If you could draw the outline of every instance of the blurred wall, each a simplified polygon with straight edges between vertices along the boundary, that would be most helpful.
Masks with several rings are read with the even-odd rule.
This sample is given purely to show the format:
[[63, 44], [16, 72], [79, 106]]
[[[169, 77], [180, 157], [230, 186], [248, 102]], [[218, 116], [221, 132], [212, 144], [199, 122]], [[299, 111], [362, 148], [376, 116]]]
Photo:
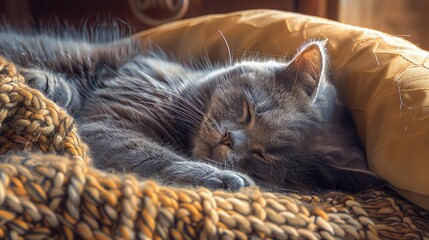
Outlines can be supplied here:
[[429, 0], [340, 0], [338, 20], [345, 23], [379, 30], [398, 36], [402, 37], [414, 43], [424, 49], [429, 51]]

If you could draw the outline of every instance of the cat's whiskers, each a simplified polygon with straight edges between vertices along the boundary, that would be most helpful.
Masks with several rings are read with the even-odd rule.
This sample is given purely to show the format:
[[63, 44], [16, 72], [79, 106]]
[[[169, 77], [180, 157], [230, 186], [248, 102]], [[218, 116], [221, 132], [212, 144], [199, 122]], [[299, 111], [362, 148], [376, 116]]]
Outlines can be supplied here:
[[[103, 106], [102, 110], [108, 114], [113, 116], [117, 116], [119, 118], [123, 118], [112, 108], [112, 104], [109, 104], [109, 105], [100, 99], [99, 98], [99, 103]], [[155, 121], [152, 122], [156, 124], [160, 127], [162, 127], [162, 125], [159, 120], [160, 119], [156, 119], [152, 110], [144, 106], [143, 105], [141, 109], [138, 110], [142, 111], [141, 110], [145, 111], [146, 116], [151, 118]], [[117, 98], [112, 96], [109, 101], [113, 101], [117, 103], [118, 104], [123, 105], [123, 102], [119, 101], [123, 99]], [[135, 120], [139, 120], [139, 116], [135, 116]], [[126, 110], [128, 109], [124, 109], [122, 110]]]
[[[183, 108], [184, 109], [189, 110], [193, 113], [200, 114], [198, 115], [203, 116], [206, 114], [200, 110], [195, 104], [182, 96], [178, 93], [173, 92], [166, 89], [154, 88], [152, 86], [148, 85], [147, 86], [147, 87], [151, 87], [159, 93], [163, 96], [166, 98], [164, 98], [159, 98], [159, 100], [163, 101], [169, 105], [173, 106], [171, 98], [169, 97], [175, 98], [179, 100], [177, 103], [179, 103]], [[190, 107], [188, 107], [181, 103], [181, 101], [182, 101], [189, 106]], [[202, 104], [201, 100], [197, 100], [201, 103]], [[144, 90], [148, 90], [145, 87]], [[167, 98], [168, 100], [164, 99]]]
[[174, 111], [172, 112], [181, 116], [181, 117], [185, 117], [182, 119], [188, 120], [189, 123], [198, 124], [200, 121], [200, 119], [190, 113], [194, 113], [188, 110], [191, 110], [189, 109], [184, 106], [177, 106], [169, 104], [165, 104], [161, 102], [154, 103], [148, 102], [145, 103], [159, 106], [167, 110], [169, 110]]
[[[199, 122], [199, 118], [194, 115], [196, 114], [199, 116], [204, 116], [203, 112], [191, 102], [177, 93], [161, 88], [157, 86], [153, 86], [144, 82], [140, 82], [134, 86], [132, 86], [136, 88], [140, 91], [135, 91], [137, 89], [129, 89], [134, 91], [130, 91], [130, 92], [142, 94], [143, 92], [156, 91], [161, 97], [158, 98], [156, 103], [153, 103], [153, 105], [161, 106], [165, 109], [173, 110], [177, 113], [182, 113], [182, 115], [196, 122]], [[188, 106], [178, 102], [181, 106], [176, 105], [172, 104], [172, 97], [180, 100], [187, 104]], [[136, 80], [129, 77], [130, 81], [134, 81]], [[141, 97], [136, 94], [137, 99]], [[153, 96], [153, 92], [151, 94], [147, 94]], [[176, 110], [182, 110], [180, 112]]]
[[[159, 122], [160, 119], [157, 118], [153, 116], [153, 108], [147, 106], [149, 105], [159, 107], [161, 108], [157, 110], [163, 110], [167, 111], [165, 113], [161, 112], [157, 113], [165, 116], [163, 117], [167, 117], [179, 120], [184, 122], [189, 123], [189, 127], [186, 123], [185, 127], [189, 128], [189, 130], [193, 130], [195, 126], [199, 124], [199, 119], [193, 116], [186, 108], [182, 108], [177, 106], [173, 106], [170, 104], [166, 104], [162, 102], [160, 102], [140, 101], [141, 105], [138, 109], [144, 109], [146, 113], [150, 115], [155, 122]], [[171, 111], [177, 115], [172, 115], [168, 112]], [[163, 120], [167, 120], [167, 118], [163, 118]]]
[[229, 63], [230, 64], [232, 65], [233, 63], [233, 59], [231, 51], [228, 43], [223, 33], [219, 30], [218, 31], [220, 34], [227, 48], [228, 53], [228, 57]]
[[232, 165], [233, 166], [227, 165], [229, 164], [219, 162], [215, 160], [211, 159], [207, 157], [202, 157], [201, 159], [204, 161], [227, 170], [233, 170], [237, 171], [238, 170], [242, 172], [246, 172], [245, 169], [240, 168]]
[[[151, 118], [152, 119], [151, 123], [156, 124], [159, 129], [163, 129], [166, 125], [166, 123], [171, 116], [170, 117], [168, 113], [163, 113], [162, 110], [163, 108], [159, 109], [159, 111], [155, 112], [157, 113], [153, 112], [153, 108], [151, 108], [144, 104], [139, 104], [139, 105], [138, 109], [140, 113], [142, 110], [145, 114], [146, 119], [147, 118]], [[107, 104], [100, 100], [99, 101], [102, 106], [102, 110], [108, 114], [113, 116], [115, 115], [119, 118], [121, 118], [117, 112], [116, 114], [116, 111], [112, 109], [112, 104]], [[110, 101], [113, 101], [117, 103], [123, 105], [123, 99], [120, 98], [120, 96], [110, 96]], [[170, 132], [165, 132], [169, 137], [172, 141], [176, 141], [177, 139], [170, 134]], [[137, 121], [141, 121], [143, 119], [139, 116], [135, 116], [135, 120]], [[160, 114], [164, 116], [165, 117], [161, 118], [158, 116], [156, 116]], [[131, 116], [132, 112], [131, 112], [127, 115]], [[125, 109], [121, 109], [124, 110], [129, 111], [131, 110]], [[192, 124], [194, 124], [193, 121]]]
[[[194, 133], [197, 126], [199, 125], [202, 118], [205, 114], [196, 107], [190, 102], [187, 105], [183, 104], [172, 104], [172, 101], [167, 99], [173, 96], [177, 96], [177, 94], [173, 92], [169, 91], [161, 91], [160, 87], [152, 90], [159, 92], [165, 98], [158, 98], [156, 102], [147, 101], [143, 101], [144, 98], [141, 97], [142, 91], [150, 91], [152, 86], [147, 85], [147, 87], [141, 89], [135, 98], [140, 99], [139, 110], [145, 110], [145, 113], [150, 116], [157, 125], [162, 126], [159, 122], [160, 121], [159, 117], [153, 115], [153, 108], [146, 106], [149, 105], [154, 106], [164, 110], [167, 112], [157, 112], [164, 116], [163, 121], [165, 121], [168, 119], [175, 119], [189, 124], [184, 124], [185, 128]], [[119, 101], [122, 99], [117, 99], [115, 100]], [[171, 112], [176, 113], [171, 115]], [[129, 91], [134, 93], [136, 91]], [[138, 119], [138, 117], [135, 118]]]
[[188, 79], [181, 79], [185, 82], [186, 82], [188, 88], [192, 89], [193, 90], [187, 92], [191, 94], [192, 94], [193, 99], [199, 104], [202, 105], [200, 106], [204, 105], [204, 103], [209, 101], [209, 99], [207, 99], [193, 83], [193, 81]]
[[[150, 117], [152, 120], [152, 124], [156, 124], [159, 129], [164, 129], [165, 125], [166, 125], [164, 121], [167, 119], [158, 119], [154, 116], [153, 115], [153, 111], [144, 107], [143, 108], [139, 110], [144, 110], [146, 114], [146, 117]], [[100, 105], [101, 103], [102, 110], [111, 116], [115, 116], [120, 119], [121, 117], [117, 112], [113, 110], [111, 106], [102, 101], [99, 101]], [[177, 138], [173, 137], [168, 131], [165, 131], [165, 133], [169, 138], [171, 142], [177, 141]], [[142, 120], [137, 116], [135, 117], [136, 121]], [[112, 100], [113, 100], [117, 102], [117, 100], [112, 98]], [[130, 125], [129, 128], [132, 128], [132, 125]]]
[[221, 128], [221, 126], [215, 118], [207, 116], [207, 120], [211, 123], [215, 125], [214, 126], [216, 127], [216, 131], [217, 130]]

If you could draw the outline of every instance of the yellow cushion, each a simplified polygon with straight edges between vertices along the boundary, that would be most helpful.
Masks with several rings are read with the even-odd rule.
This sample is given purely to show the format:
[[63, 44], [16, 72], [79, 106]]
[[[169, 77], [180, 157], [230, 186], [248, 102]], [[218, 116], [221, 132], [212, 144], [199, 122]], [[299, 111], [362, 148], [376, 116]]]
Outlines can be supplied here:
[[221, 15], [215, 15], [177, 22], [149, 30], [136, 35], [140, 39], [143, 47], [152, 42], [169, 52], [184, 56], [192, 56], [196, 59], [207, 56], [214, 61], [228, 61], [228, 50], [219, 31], [225, 36], [234, 58], [239, 58], [243, 55], [256, 53], [272, 56], [291, 56], [302, 43], [309, 39], [328, 39], [328, 50], [339, 90], [352, 114], [360, 137], [366, 150], [370, 168], [393, 185], [404, 196], [429, 210], [429, 96], [429, 56], [427, 52], [404, 40], [373, 30], [342, 24], [324, 19], [297, 14], [268, 10], [253, 10]]

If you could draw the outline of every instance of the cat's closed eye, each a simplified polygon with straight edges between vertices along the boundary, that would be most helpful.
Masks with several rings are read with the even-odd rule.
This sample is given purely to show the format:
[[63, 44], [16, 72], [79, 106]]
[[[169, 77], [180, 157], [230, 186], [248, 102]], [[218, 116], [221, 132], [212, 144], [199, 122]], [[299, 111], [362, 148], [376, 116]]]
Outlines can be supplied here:
[[262, 151], [260, 150], [252, 150], [252, 155], [257, 158], [265, 161], [266, 160], [264, 155]]
[[250, 102], [251, 101], [246, 98], [243, 98], [242, 103], [242, 114], [240, 118], [239, 117], [239, 122], [245, 126], [247, 126], [251, 124], [254, 117], [254, 103]]
[[263, 162], [270, 163], [274, 162], [273, 161], [273, 158], [267, 153], [263, 147], [258, 145], [258, 146], [251, 148], [253, 149], [249, 152], [253, 155], [252, 156], [259, 160]]

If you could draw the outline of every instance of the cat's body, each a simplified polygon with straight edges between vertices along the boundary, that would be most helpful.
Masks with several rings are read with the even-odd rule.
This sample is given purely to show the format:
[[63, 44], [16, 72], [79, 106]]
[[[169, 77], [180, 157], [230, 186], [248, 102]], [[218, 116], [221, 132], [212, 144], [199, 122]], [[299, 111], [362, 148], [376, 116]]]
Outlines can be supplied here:
[[94, 163], [97, 168], [137, 173], [141, 176], [175, 184], [196, 185], [234, 190], [255, 183], [266, 189], [277, 191], [295, 191], [316, 192], [322, 190], [338, 190], [355, 191], [381, 184], [380, 180], [366, 169], [365, 156], [352, 127], [345, 122], [343, 106], [338, 101], [335, 90], [328, 77], [327, 59], [323, 43], [311, 42], [305, 45], [291, 61], [259, 60], [255, 59], [217, 67], [213, 66], [200, 69], [193, 68], [169, 61], [161, 54], [144, 53], [132, 40], [126, 39], [100, 43], [42, 35], [31, 36], [8, 31], [0, 33], [0, 54], [16, 64], [31, 86], [38, 88], [54, 101], [67, 109], [75, 118], [81, 134], [92, 150]]

